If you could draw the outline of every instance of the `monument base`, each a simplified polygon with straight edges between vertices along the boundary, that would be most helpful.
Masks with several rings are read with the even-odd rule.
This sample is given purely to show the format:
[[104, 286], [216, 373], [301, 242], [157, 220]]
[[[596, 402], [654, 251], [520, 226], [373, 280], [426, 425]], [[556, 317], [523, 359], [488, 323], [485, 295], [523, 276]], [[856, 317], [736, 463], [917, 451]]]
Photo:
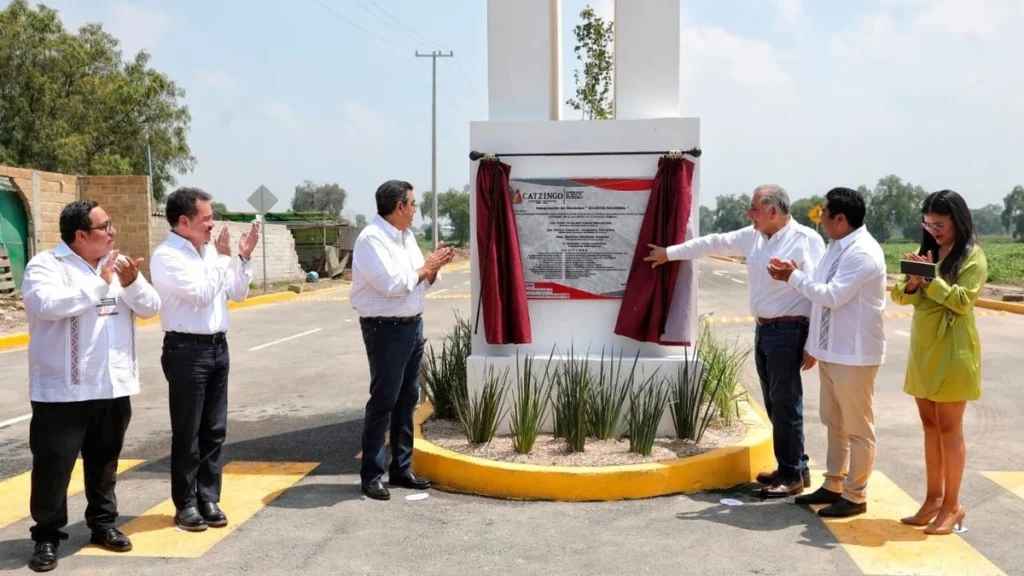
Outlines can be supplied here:
[[[495, 377], [499, 377], [507, 371], [508, 398], [506, 406], [510, 408], [515, 399], [518, 377], [525, 372], [523, 365], [526, 356], [521, 353], [517, 361], [516, 356], [470, 355], [467, 359], [467, 389], [471, 398], [477, 396], [485, 384], [487, 376], [492, 370]], [[675, 385], [677, 375], [687, 361], [686, 357], [641, 357], [636, 360], [635, 385], [643, 384], [652, 374], [658, 379], [669, 377], [671, 385]], [[539, 385], [546, 368], [550, 371], [549, 380], [571, 357], [567, 354], [559, 354], [557, 350], [555, 355], [537, 353], [533, 358], [533, 373]], [[610, 358], [611, 351], [607, 351], [604, 360], [606, 374], [610, 366], [614, 365], [617, 372], [621, 373], [623, 379], [628, 378], [635, 357], [624, 354], [619, 365], [619, 351], [615, 350], [615, 359]], [[588, 356], [586, 350], [574, 350], [576, 361], [586, 357], [591, 373], [596, 377], [600, 372], [602, 360], [599, 349], [595, 355], [593, 349]], [[658, 431], [658, 436], [675, 436], [675, 430], [668, 407], [661, 419]], [[509, 419], [507, 413], [497, 428], [497, 435], [510, 434]], [[551, 433], [554, 419], [550, 416], [551, 405], [549, 406], [549, 415], [541, 431]], [[629, 405], [628, 396], [623, 409], [622, 423], [626, 424]], [[695, 353], [688, 358], [691, 363], [696, 363]]]

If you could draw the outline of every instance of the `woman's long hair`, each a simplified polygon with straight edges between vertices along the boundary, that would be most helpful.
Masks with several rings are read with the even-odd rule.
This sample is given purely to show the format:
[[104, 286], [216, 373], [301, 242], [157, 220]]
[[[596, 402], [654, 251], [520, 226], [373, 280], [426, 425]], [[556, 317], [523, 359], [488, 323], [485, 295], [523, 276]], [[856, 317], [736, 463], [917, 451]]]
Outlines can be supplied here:
[[[966, 202], [957, 192], [950, 190], [942, 190], [931, 194], [924, 200], [921, 211], [922, 215], [930, 213], [942, 215], [950, 217], [956, 229], [956, 241], [940, 267], [939, 273], [949, 283], [953, 284], [958, 276], [963, 263], [970, 255], [977, 240], [971, 212]], [[919, 254], [924, 255], [931, 251], [934, 259], [937, 263], [939, 256], [939, 245], [932, 235], [926, 230], [922, 229], [923, 236]]]

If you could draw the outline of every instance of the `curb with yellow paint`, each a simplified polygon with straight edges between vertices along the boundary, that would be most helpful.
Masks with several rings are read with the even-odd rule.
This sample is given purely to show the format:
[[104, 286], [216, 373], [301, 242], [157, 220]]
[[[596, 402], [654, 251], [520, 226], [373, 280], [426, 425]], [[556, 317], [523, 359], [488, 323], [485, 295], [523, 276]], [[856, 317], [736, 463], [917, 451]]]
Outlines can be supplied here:
[[423, 439], [422, 425], [433, 413], [430, 403], [424, 403], [416, 412], [413, 467], [416, 474], [429, 479], [435, 486], [448, 491], [515, 500], [570, 501], [609, 501], [644, 498], [729, 488], [753, 481], [758, 473], [773, 469], [775, 464], [771, 430], [763, 413], [745, 400], [740, 400], [740, 418], [747, 427], [746, 435], [740, 442], [691, 457], [645, 464], [592, 467], [542, 466], [488, 460], [447, 450]]
[[[228, 309], [233, 310], [290, 301], [309, 296], [319, 292], [324, 294], [347, 290], [351, 285], [309, 291], [301, 294], [289, 291], [248, 297], [242, 302], [228, 301]], [[28, 345], [29, 337], [28, 333], [19, 333], [0, 337], [0, 351], [10, 349], [23, 348]], [[137, 327], [159, 324], [159, 315], [145, 319], [140, 318], [135, 321]]]

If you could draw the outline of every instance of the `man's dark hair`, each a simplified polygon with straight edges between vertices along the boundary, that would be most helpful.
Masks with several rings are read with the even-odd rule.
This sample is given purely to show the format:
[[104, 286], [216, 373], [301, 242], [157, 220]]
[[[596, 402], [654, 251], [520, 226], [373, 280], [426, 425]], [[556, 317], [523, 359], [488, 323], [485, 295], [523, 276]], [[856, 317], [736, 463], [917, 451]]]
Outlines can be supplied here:
[[90, 215], [91, 211], [99, 205], [97, 202], [90, 200], [77, 200], [66, 205], [62, 210], [59, 221], [59, 226], [61, 238], [66, 244], [71, 245], [75, 240], [77, 231], [89, 231], [93, 226]]
[[380, 216], [385, 217], [394, 213], [397, 208], [398, 204], [406, 200], [408, 191], [413, 190], [413, 186], [408, 182], [396, 180], [389, 180], [381, 185], [376, 192], [376, 199], [377, 211]]
[[201, 200], [204, 201], [211, 201], [213, 196], [197, 188], [183, 187], [176, 190], [167, 197], [166, 202], [165, 213], [167, 220], [172, 228], [178, 225], [181, 215], [191, 219], [198, 213], [197, 202]]
[[844, 215], [848, 223], [855, 229], [859, 228], [863, 225], [866, 214], [866, 203], [864, 198], [855, 190], [843, 187], [835, 187], [826, 194], [826, 205], [829, 211], [830, 215], [833, 219], [840, 214]]

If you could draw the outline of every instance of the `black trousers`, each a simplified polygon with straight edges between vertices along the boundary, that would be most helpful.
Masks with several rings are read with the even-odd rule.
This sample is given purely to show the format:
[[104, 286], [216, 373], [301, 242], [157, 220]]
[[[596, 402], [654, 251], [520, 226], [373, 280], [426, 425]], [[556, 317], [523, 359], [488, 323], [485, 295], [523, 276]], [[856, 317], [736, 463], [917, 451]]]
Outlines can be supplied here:
[[409, 473], [412, 459], [414, 435], [414, 414], [419, 397], [419, 369], [424, 350], [422, 319], [404, 323], [388, 320], [362, 318], [360, 322], [371, 374], [370, 397], [366, 405], [361, 442], [362, 448], [361, 479], [364, 485], [381, 479], [385, 470], [385, 433], [390, 429], [391, 459], [388, 475], [393, 479]]
[[223, 334], [216, 337], [171, 333], [165, 333], [161, 362], [169, 387], [169, 404], [172, 436], [171, 451], [171, 489], [173, 504], [180, 510], [203, 503], [216, 503], [220, 501], [223, 462], [222, 447], [226, 438], [227, 422], [229, 356], [228, 346]]
[[68, 524], [67, 493], [78, 454], [82, 454], [85, 491], [88, 504], [85, 514], [87, 525], [94, 532], [114, 527], [118, 513], [115, 492], [117, 468], [125, 434], [131, 418], [131, 406], [129, 396], [115, 399], [60, 403], [32, 402], [32, 418], [30, 426], [30, 446], [33, 457], [31, 484], [30, 511], [35, 524], [30, 530], [33, 541], [58, 541], [68, 537], [61, 529]]

